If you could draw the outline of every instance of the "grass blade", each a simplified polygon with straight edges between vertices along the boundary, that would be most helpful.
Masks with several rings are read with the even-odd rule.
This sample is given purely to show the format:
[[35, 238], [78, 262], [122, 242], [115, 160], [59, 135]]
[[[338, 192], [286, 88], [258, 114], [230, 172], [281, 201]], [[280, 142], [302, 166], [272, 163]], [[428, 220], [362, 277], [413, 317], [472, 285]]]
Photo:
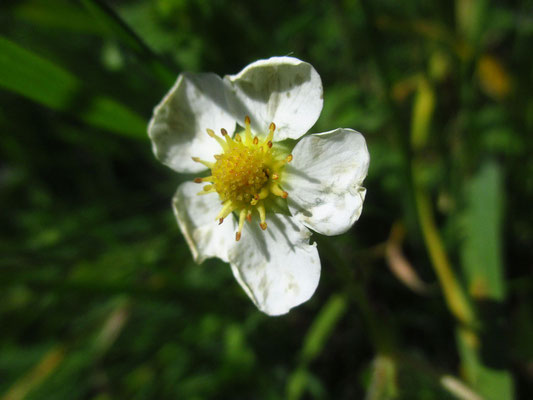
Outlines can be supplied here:
[[4, 38], [0, 36], [0, 87], [15, 92], [53, 109], [63, 109], [67, 107], [71, 99], [81, 87], [80, 82], [71, 74], [63, 69]]
[[[64, 69], [5, 38], [0, 37], [0, 87], [23, 96], [52, 109], [74, 113], [80, 119], [92, 126], [134, 138], [147, 139], [146, 132], [146, 121], [140, 116], [122, 104], [111, 98], [103, 95], [93, 96], [77, 77]], [[73, 107], [77, 100], [86, 97], [83, 105]]]

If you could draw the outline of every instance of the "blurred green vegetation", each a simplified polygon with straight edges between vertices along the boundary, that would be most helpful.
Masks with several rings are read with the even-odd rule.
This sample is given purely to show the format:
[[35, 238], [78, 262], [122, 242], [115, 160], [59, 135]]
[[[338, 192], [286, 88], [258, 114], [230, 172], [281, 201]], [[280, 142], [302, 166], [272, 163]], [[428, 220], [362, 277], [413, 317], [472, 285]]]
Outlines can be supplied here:
[[[4, 0], [0, 5], [0, 391], [0, 399], [282, 399], [533, 399], [533, 283], [531, 278], [533, 254], [533, 71], [533, 4], [532, 0], [435, 2], [279, 0], [265, 2], [209, 0], [100, 1], [92, 0]], [[323, 265], [320, 286], [311, 300], [286, 316], [271, 319], [257, 311], [234, 280], [227, 265], [214, 259], [196, 267], [174, 220], [169, 202], [178, 184], [191, 177], [177, 175], [155, 161], [145, 130], [152, 110], [181, 71], [212, 71], [222, 75], [235, 72], [256, 59], [289, 54], [312, 63], [321, 75], [325, 90], [324, 111], [313, 132], [348, 126], [363, 132], [371, 153], [367, 200], [361, 219], [348, 234], [332, 238], [316, 237]]]

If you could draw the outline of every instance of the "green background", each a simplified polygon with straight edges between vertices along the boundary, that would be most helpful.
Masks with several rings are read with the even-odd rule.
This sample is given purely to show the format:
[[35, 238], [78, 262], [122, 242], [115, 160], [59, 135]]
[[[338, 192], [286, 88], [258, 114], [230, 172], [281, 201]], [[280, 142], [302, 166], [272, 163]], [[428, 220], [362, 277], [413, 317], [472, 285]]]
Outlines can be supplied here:
[[[402, 2], [391, 0], [284, 1], [160, 0], [130, 1], [2, 0], [0, 12], [0, 399], [408, 399], [531, 399], [533, 375], [532, 269], [533, 251], [533, 56], [533, 2], [471, 0]], [[364, 133], [371, 155], [366, 201], [360, 221], [347, 233], [334, 238], [315, 236], [322, 262], [322, 278], [313, 299], [284, 316], [272, 318], [260, 313], [236, 283], [227, 264], [214, 259], [196, 266], [173, 218], [170, 201], [179, 183], [192, 178], [174, 173], [155, 160], [145, 129], [152, 110], [182, 71], [211, 71], [221, 75], [236, 73], [251, 61], [288, 54], [311, 63], [323, 78], [325, 107], [313, 133], [346, 126]]]

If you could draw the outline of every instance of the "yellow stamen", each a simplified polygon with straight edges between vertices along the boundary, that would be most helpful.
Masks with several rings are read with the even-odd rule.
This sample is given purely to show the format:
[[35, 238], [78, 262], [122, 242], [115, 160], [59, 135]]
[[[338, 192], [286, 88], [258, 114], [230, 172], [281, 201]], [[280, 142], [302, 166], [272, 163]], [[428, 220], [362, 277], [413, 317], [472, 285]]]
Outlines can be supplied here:
[[198, 195], [204, 195], [212, 193], [216, 193], [216, 190], [212, 189], [213, 190], [205, 191], [201, 191], [196, 194]]
[[239, 214], [239, 221], [238, 230], [236, 234], [236, 241], [239, 241], [241, 237], [241, 234], [244, 224], [247, 214], [247, 210], [246, 209], [242, 209]]
[[210, 176], [206, 177], [202, 177], [204, 178], [199, 177], [195, 178], [194, 181], [196, 183], [209, 182], [213, 182], [213, 176]]
[[270, 191], [275, 195], [284, 198], [284, 199], [288, 197], [288, 193], [287, 192], [282, 190], [277, 183], [274, 183], [270, 185]]
[[215, 219], [215, 220], [219, 220], [219, 223], [223, 223], [221, 222], [233, 211], [234, 207], [234, 206], [231, 200], [227, 200], [227, 201], [223, 203], [223, 207]]
[[260, 218], [260, 226], [262, 230], [266, 230], [267, 226], [266, 219], [266, 211], [263, 202], [262, 202], [257, 205], [257, 210], [259, 214]]
[[[273, 140], [274, 132], [276, 127], [274, 123], [272, 122], [269, 127], [269, 133], [267, 137], [264, 142], [265, 144], [272, 141]], [[271, 147], [270, 145], [269, 147]]]
[[244, 130], [235, 134], [232, 139], [225, 128], [220, 129], [221, 136], [217, 136], [213, 130], [207, 128], [207, 133], [216, 140], [222, 148], [222, 152], [214, 156], [215, 162], [208, 162], [194, 156], [193, 161], [201, 163], [211, 170], [211, 176], [193, 179], [196, 183], [209, 182], [199, 194], [217, 193], [222, 204], [221, 210], [216, 218], [220, 225], [228, 215], [234, 212], [238, 215], [238, 229], [235, 237], [238, 242], [241, 238], [245, 220], [251, 223], [254, 207], [259, 215], [259, 225], [264, 231], [267, 227], [266, 216], [266, 204], [270, 204], [267, 200], [273, 196], [278, 196], [285, 199], [289, 195], [279, 185], [285, 165], [292, 160], [292, 154], [282, 159], [275, 150], [274, 133], [277, 127], [271, 122], [267, 136], [260, 135], [252, 136], [250, 117], [246, 116], [244, 123]]
[[248, 146], [251, 142], [252, 138], [251, 132], [251, 128], [250, 126], [251, 124], [250, 117], [246, 115], [245, 120], [245, 142]]
[[192, 160], [196, 162], [200, 163], [206, 166], [207, 168], [212, 169], [212, 168], [215, 164], [215, 163], [202, 160], [200, 158], [196, 157], [192, 157]]
[[228, 133], [226, 129], [222, 128], [221, 131], [222, 136], [225, 138], [227, 144], [230, 148], [234, 146], [235, 144], [234, 140], [231, 137]]
[[228, 145], [226, 143], [222, 138], [218, 137], [212, 129], [208, 129], [206, 130], [208, 134], [208, 135], [216, 140], [222, 148], [223, 150], [227, 150], [228, 149]]
[[263, 187], [259, 193], [258, 195], [259, 199], [264, 199], [268, 197], [269, 193], [270, 192], [268, 187]]

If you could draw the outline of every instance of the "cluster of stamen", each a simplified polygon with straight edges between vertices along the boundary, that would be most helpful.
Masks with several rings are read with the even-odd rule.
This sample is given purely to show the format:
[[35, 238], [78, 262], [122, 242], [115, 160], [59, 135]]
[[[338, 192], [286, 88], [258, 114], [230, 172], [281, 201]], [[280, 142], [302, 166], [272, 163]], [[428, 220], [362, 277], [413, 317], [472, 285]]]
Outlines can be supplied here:
[[[216, 135], [213, 130], [207, 128], [207, 133], [219, 143], [223, 152], [214, 156], [216, 162], [208, 162], [193, 156], [194, 161], [201, 163], [211, 170], [211, 175], [207, 177], [194, 179], [198, 183], [209, 182], [199, 194], [218, 193], [223, 207], [216, 218], [220, 225], [230, 213], [234, 212], [238, 213], [239, 223], [236, 240], [240, 240], [242, 231], [245, 221], [251, 222], [254, 209], [259, 216], [261, 229], [267, 229], [266, 217], [265, 200], [272, 194], [286, 199], [289, 194], [280, 187], [279, 182], [284, 165], [292, 160], [292, 155], [279, 159], [272, 152], [275, 123], [270, 123], [269, 132], [264, 141], [252, 135], [250, 124], [250, 117], [245, 117], [245, 132], [237, 133], [232, 139], [225, 129], [221, 129], [221, 137]], [[244, 133], [244, 138], [240, 137]]]

